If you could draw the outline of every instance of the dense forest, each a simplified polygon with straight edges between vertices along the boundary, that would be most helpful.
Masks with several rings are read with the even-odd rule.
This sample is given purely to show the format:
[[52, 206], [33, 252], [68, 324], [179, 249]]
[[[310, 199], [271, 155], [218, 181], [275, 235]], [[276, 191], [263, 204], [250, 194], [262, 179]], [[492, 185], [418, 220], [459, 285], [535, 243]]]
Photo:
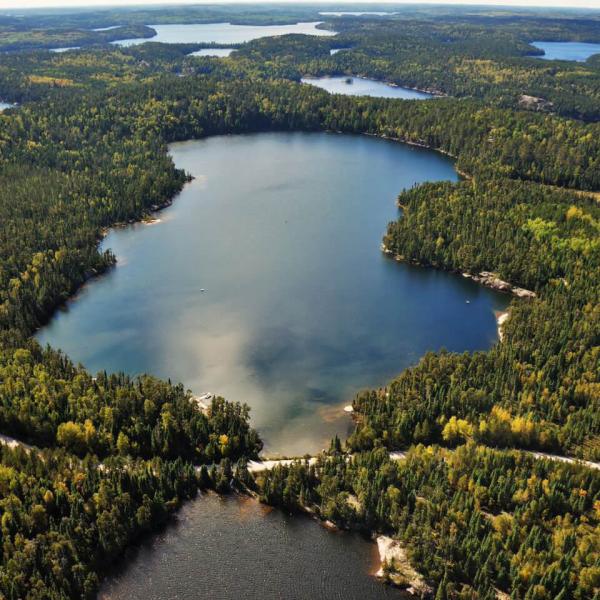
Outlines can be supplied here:
[[[418, 7], [395, 20], [338, 18], [323, 25], [341, 31], [327, 40], [294, 35], [245, 43], [227, 59], [189, 57], [200, 45], [147, 44], [130, 48], [107, 47], [89, 26], [139, 28], [150, 21], [145, 11], [112, 11], [62, 18], [62, 34], [55, 14], [31, 23], [0, 18], [0, 43], [25, 43], [38, 49], [5, 54], [0, 62], [0, 98], [22, 104], [0, 114], [0, 431], [36, 447], [0, 450], [0, 502], [2, 546], [0, 594], [8, 598], [94, 597], [100, 577], [129, 543], [161, 522], [199, 487], [228, 491], [232, 478], [256, 489], [264, 501], [294, 510], [309, 506], [340, 525], [391, 534], [406, 544], [410, 560], [434, 586], [437, 598], [493, 598], [505, 592], [515, 599], [591, 598], [600, 593], [600, 476], [589, 468], [538, 460], [518, 450], [536, 450], [600, 460], [600, 207], [600, 144], [598, 60], [577, 64], [535, 59], [532, 39], [600, 39], [600, 22], [588, 19], [548, 19], [512, 13], [501, 20], [477, 9], [468, 17], [449, 9], [437, 19], [428, 8]], [[360, 394], [354, 402], [356, 429], [344, 445], [338, 439], [314, 467], [298, 464], [263, 474], [254, 484], [244, 470], [245, 459], [258, 456], [263, 444], [249, 424], [248, 407], [218, 399], [202, 409], [184, 387], [152, 378], [102, 373], [93, 376], [55, 349], [43, 349], [30, 337], [82, 284], [114, 265], [115, 257], [97, 246], [109, 226], [142, 218], [169, 203], [188, 179], [166, 154], [169, 142], [218, 134], [271, 130], [327, 131], [370, 134], [434, 148], [455, 158], [464, 181], [423, 185], [400, 194], [401, 218], [389, 225], [383, 243], [391, 259], [476, 275], [485, 270], [536, 293], [534, 299], [513, 301], [501, 344], [473, 354], [431, 353], [384, 388]], [[297, 82], [303, 74], [360, 74], [445, 93], [448, 97], [422, 102], [336, 96]], [[267, 13], [241, 11], [236, 20], [245, 23], [285, 23], [316, 17], [313, 8], [277, 9]], [[203, 14], [160, 13], [161, 22], [218, 22], [226, 12]], [[93, 47], [57, 55], [39, 48], [75, 44]], [[389, 461], [388, 450], [412, 448], [406, 461]], [[545, 103], [523, 104], [522, 95], [542, 98]], [[330, 57], [331, 48], [352, 48]]]
[[[383, 449], [368, 451], [349, 458], [334, 450], [310, 467], [302, 461], [265, 472], [257, 479], [263, 501], [297, 511], [306, 507], [342, 526], [383, 532], [402, 540], [407, 547], [409, 559], [436, 587], [435, 600], [515, 598], [590, 599], [596, 596], [598, 589], [600, 546], [598, 502], [600, 491], [600, 472], [587, 468], [539, 460], [521, 453], [495, 450], [468, 443], [452, 451], [417, 445], [404, 461], [392, 461]], [[402, 577], [402, 565], [387, 565], [388, 574], [397, 570]]]

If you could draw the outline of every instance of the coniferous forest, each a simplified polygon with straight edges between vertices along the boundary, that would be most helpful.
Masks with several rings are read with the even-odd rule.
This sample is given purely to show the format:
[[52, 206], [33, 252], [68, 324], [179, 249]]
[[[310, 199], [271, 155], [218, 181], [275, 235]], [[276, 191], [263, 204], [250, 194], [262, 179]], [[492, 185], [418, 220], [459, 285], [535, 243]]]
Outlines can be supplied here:
[[[107, 44], [117, 38], [153, 36], [144, 9], [0, 18], [0, 99], [19, 104], [0, 113], [0, 432], [23, 443], [0, 447], [0, 596], [8, 598], [93, 598], [103, 575], [131, 542], [164, 523], [182, 502], [206, 487], [223, 492], [245, 485], [264, 501], [293, 512], [308, 509], [342, 527], [384, 533], [403, 542], [410, 562], [430, 584], [436, 599], [592, 599], [600, 596], [600, 469], [538, 457], [533, 452], [600, 462], [600, 56], [579, 62], [540, 60], [531, 39], [600, 42], [600, 16], [543, 13], [425, 8], [421, 5], [390, 19], [345, 17], [319, 25], [340, 32], [331, 38], [294, 35], [248, 41], [225, 59], [188, 56], [204, 44], [147, 44], [125, 48]], [[485, 271], [535, 294], [512, 300], [501, 341], [487, 351], [472, 353], [429, 353], [383, 388], [360, 393], [353, 402], [355, 429], [346, 441], [336, 438], [315, 464], [299, 462], [249, 476], [245, 461], [258, 457], [263, 445], [251, 422], [249, 407], [217, 398], [204, 410], [181, 384], [118, 373], [90, 374], [58, 349], [41, 347], [31, 336], [88, 280], [114, 267], [116, 257], [97, 248], [108, 227], [141, 219], [169, 204], [188, 179], [167, 154], [168, 143], [218, 134], [265, 131], [329, 131], [374, 135], [432, 148], [455, 158], [460, 182], [424, 184], [398, 194], [399, 219], [389, 224], [382, 243], [391, 260], [476, 276]], [[274, 7], [161, 9], [161, 22], [233, 22], [260, 25], [324, 19], [311, 7]], [[333, 95], [298, 82], [303, 75], [362, 75], [443, 95], [427, 102]], [[47, 48], [76, 45], [82, 49], [64, 53], [47, 52]], [[394, 460], [391, 451], [407, 451], [406, 460]], [[120, 27], [95, 33], [91, 27]]]

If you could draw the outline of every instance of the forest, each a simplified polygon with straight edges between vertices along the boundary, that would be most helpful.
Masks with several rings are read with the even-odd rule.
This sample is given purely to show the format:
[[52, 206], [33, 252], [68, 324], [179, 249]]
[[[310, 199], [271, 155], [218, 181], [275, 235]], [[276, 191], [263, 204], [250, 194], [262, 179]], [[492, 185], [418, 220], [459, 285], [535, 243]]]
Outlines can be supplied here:
[[[515, 598], [590, 599], [596, 597], [600, 572], [598, 564], [600, 550], [598, 517], [599, 472], [588, 468], [543, 461], [512, 451], [500, 451], [469, 443], [451, 451], [432, 446], [415, 445], [405, 461], [391, 461], [382, 448], [355, 454], [350, 460], [332, 446], [332, 451], [310, 467], [302, 461], [265, 472], [257, 480], [262, 500], [294, 512], [308, 508], [342, 527], [383, 532], [403, 541], [412, 564], [434, 584], [436, 600]], [[387, 565], [386, 572], [402, 574], [402, 565]]]
[[[130, 48], [106, 46], [108, 39], [53, 37], [58, 18], [50, 15], [30, 24], [0, 20], [0, 43], [28, 38], [36, 49], [5, 54], [0, 62], [0, 98], [21, 104], [0, 114], [0, 431], [35, 447], [0, 448], [0, 500], [2, 546], [0, 594], [8, 598], [94, 598], [102, 575], [130, 543], [159, 525], [200, 487], [228, 491], [233, 479], [256, 490], [263, 501], [294, 511], [310, 507], [341, 526], [391, 534], [405, 543], [412, 564], [433, 584], [437, 598], [495, 598], [502, 592], [514, 599], [592, 598], [600, 592], [600, 480], [597, 470], [538, 459], [523, 451], [538, 450], [593, 460], [600, 460], [600, 207], [600, 136], [597, 59], [575, 64], [535, 59], [531, 39], [600, 39], [600, 21], [510, 15], [498, 20], [478, 10], [468, 17], [450, 10], [436, 19], [422, 6], [396, 20], [346, 18], [326, 23], [341, 33], [327, 40], [294, 35], [245, 43], [227, 59], [189, 57], [198, 45], [147, 44]], [[430, 353], [383, 388], [362, 393], [353, 402], [357, 426], [347, 441], [336, 440], [313, 468], [300, 463], [261, 474], [254, 483], [243, 466], [263, 449], [260, 437], [251, 427], [248, 407], [218, 398], [204, 411], [182, 385], [146, 376], [87, 372], [56, 349], [41, 348], [31, 337], [86, 281], [113, 267], [116, 257], [97, 248], [108, 227], [140, 219], [169, 204], [189, 178], [175, 167], [166, 150], [170, 142], [219, 134], [271, 130], [329, 131], [375, 135], [433, 148], [452, 156], [463, 179], [457, 183], [426, 184], [399, 194], [401, 216], [389, 225], [382, 243], [392, 259], [463, 274], [487, 271], [536, 293], [532, 300], [513, 300], [500, 343], [483, 353]], [[447, 95], [427, 102], [334, 96], [297, 82], [306, 74], [367, 75]], [[65, 19], [63, 28], [79, 33], [91, 23], [142, 28], [149, 15], [117, 11]], [[295, 12], [239, 13], [238, 22], [289, 22], [312, 15], [306, 6]], [[61, 55], [42, 49], [68, 41], [90, 47]], [[538, 96], [552, 103], [534, 109], [519, 102], [522, 95]], [[390, 461], [389, 450], [409, 450], [407, 461]], [[27, 34], [33, 26], [42, 31], [40, 41]], [[180, 18], [175, 14], [161, 14], [162, 23]], [[330, 48], [353, 48], [330, 57]], [[223, 19], [218, 11], [203, 22]]]

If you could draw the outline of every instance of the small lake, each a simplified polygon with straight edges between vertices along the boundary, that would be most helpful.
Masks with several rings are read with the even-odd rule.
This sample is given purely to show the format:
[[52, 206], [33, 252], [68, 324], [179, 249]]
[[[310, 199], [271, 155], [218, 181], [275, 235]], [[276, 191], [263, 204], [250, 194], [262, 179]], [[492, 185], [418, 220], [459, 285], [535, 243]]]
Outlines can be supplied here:
[[147, 372], [182, 383], [198, 394], [210, 392], [251, 405], [253, 425], [259, 429], [269, 454], [300, 455], [322, 449], [335, 433], [345, 437], [353, 425], [343, 410], [359, 389], [382, 386], [428, 351], [444, 347], [454, 351], [486, 349], [498, 339], [494, 310], [504, 308], [510, 299], [456, 275], [399, 264], [380, 253], [380, 242], [387, 223], [397, 217], [396, 194], [420, 181], [458, 180], [451, 160], [435, 152], [373, 137], [322, 133], [264, 133], [217, 137], [175, 144], [170, 149], [176, 165], [195, 176], [169, 208], [159, 213], [160, 223], [115, 229], [105, 239], [102, 247], [114, 250], [119, 265], [104, 276], [90, 282], [36, 337], [43, 344], [50, 343], [95, 372], [124, 370], [132, 374]]
[[78, 50], [82, 47], [78, 46], [73, 46], [75, 47], [66, 47], [56, 48], [50, 49], [50, 52], [59, 53], [63, 53], [74, 50]]
[[288, 600], [326, 599], [365, 600], [378, 599], [401, 600], [407, 596], [396, 589], [383, 585], [372, 574], [380, 567], [376, 545], [355, 534], [339, 532], [331, 533], [315, 522], [305, 517], [290, 517], [279, 511], [274, 511], [249, 498], [228, 497], [220, 498], [211, 494], [186, 503], [178, 513], [175, 522], [131, 551], [124, 570], [111, 576], [103, 584], [98, 597], [102, 600], [166, 600], [200, 598], [215, 600], [261, 600], [281, 598]]
[[8, 103], [3, 102], [0, 102], [0, 112], [1, 112], [8, 109], [13, 108], [17, 105]]
[[321, 88], [333, 94], [340, 94], [354, 96], [366, 96], [387, 98], [416, 99], [422, 100], [434, 98], [432, 94], [392, 85], [379, 81], [365, 78], [341, 76], [334, 76], [332, 77], [306, 77], [301, 80], [303, 83], [313, 85]]
[[178, 24], [148, 25], [156, 31], [157, 35], [151, 38], [142, 38], [119, 40], [111, 43], [123, 46], [128, 46], [140, 44], [147, 42], [178, 43], [208, 43], [212, 42], [228, 44], [243, 43], [256, 39], [264, 37], [278, 36], [288, 34], [302, 34], [320, 36], [334, 36], [336, 32], [317, 28], [320, 22], [300, 22], [295, 24], [287, 25], [260, 26], [236, 25], [229, 23], [194, 24]]
[[228, 57], [235, 50], [232, 48], [206, 48], [189, 54], [189, 56], [196, 56], [219, 57]]
[[342, 51], [350, 50], [350, 48], [337, 48], [335, 49], [330, 49], [330, 55], [332, 56]]
[[116, 29], [117, 29], [122, 26], [120, 25], [114, 25], [110, 26], [97, 28], [95, 28], [90, 31], [99, 32], [108, 31]]
[[550, 60], [567, 60], [571, 61], [584, 62], [592, 55], [600, 53], [600, 43], [568, 42], [533, 41], [529, 43], [537, 48], [544, 50], [545, 54], [536, 58]]

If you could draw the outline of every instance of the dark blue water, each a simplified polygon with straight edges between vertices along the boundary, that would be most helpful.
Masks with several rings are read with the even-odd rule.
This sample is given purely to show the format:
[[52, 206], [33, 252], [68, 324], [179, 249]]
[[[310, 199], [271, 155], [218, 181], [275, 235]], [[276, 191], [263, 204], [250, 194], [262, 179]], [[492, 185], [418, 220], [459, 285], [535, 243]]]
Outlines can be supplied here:
[[494, 310], [504, 307], [508, 299], [455, 275], [407, 266], [386, 258], [379, 249], [386, 224], [399, 215], [394, 202], [399, 191], [421, 181], [457, 178], [451, 161], [437, 153], [371, 137], [316, 133], [268, 133], [252, 135], [215, 137], [171, 146], [175, 164], [196, 176], [170, 207], [159, 214], [161, 223], [113, 230], [102, 245], [114, 251], [120, 264], [106, 276], [93, 281], [37, 335], [40, 341], [60, 348], [92, 370], [148, 372], [183, 383], [197, 393], [211, 392], [251, 404], [253, 424], [258, 427], [271, 453], [302, 454], [322, 448], [334, 433], [345, 435], [351, 424], [342, 409], [361, 388], [381, 386], [428, 351], [443, 348], [459, 351], [487, 348], [497, 340]]
[[538, 57], [549, 60], [566, 60], [582, 62], [586, 61], [591, 56], [600, 53], [600, 43], [568, 42], [535, 41], [530, 44], [545, 51], [545, 54]]
[[313, 85], [324, 89], [330, 93], [354, 96], [364, 96], [407, 99], [430, 99], [435, 97], [431, 94], [393, 85], [375, 80], [359, 77], [335, 76], [329, 77], [310, 77], [302, 78], [302, 83]]

